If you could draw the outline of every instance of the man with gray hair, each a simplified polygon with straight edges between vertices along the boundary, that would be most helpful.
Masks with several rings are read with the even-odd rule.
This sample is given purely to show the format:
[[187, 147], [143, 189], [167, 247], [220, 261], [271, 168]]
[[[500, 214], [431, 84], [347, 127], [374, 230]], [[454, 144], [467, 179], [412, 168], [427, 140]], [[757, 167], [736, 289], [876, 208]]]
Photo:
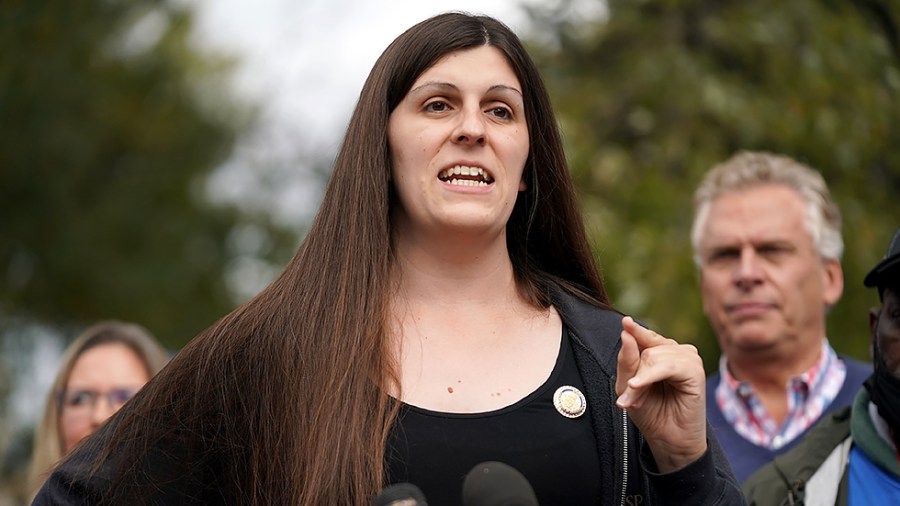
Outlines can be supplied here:
[[802, 442], [793, 449], [762, 468], [744, 483], [744, 491], [751, 506], [760, 506], [786, 504], [826, 505], [830, 506], [900, 504], [900, 455], [897, 450], [900, 439], [900, 228], [895, 233], [884, 258], [865, 276], [864, 285], [878, 289], [881, 307], [869, 309], [869, 325], [875, 370], [857, 394], [852, 406], [835, 412], [825, 418], [804, 436]]
[[695, 214], [691, 235], [695, 261], [699, 270], [704, 309], [722, 351], [718, 373], [711, 376], [707, 384], [707, 415], [739, 481], [798, 443], [798, 438], [823, 415], [850, 404], [856, 391], [872, 371], [868, 364], [837, 356], [826, 337], [825, 322], [827, 309], [838, 301], [843, 291], [841, 216], [820, 173], [788, 157], [764, 152], [741, 152], [710, 170], [694, 194]]

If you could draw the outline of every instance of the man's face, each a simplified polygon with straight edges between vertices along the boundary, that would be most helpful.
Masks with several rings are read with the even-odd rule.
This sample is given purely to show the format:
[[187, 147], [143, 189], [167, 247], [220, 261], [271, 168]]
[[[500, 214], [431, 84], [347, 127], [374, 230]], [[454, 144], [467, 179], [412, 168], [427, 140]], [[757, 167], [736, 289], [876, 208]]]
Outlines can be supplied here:
[[817, 252], [804, 221], [805, 213], [803, 201], [794, 190], [780, 185], [766, 185], [743, 190], [724, 193], [712, 201], [699, 246], [701, 283], [704, 310], [716, 333], [723, 352], [732, 357], [776, 350], [817, 346], [823, 337], [826, 306], [835, 303], [842, 293], [843, 279], [839, 261], [822, 259]]
[[896, 377], [900, 377], [900, 286], [895, 286], [884, 289], [882, 305], [880, 309], [873, 309], [870, 313], [870, 328], [873, 339], [877, 344], [888, 371]]

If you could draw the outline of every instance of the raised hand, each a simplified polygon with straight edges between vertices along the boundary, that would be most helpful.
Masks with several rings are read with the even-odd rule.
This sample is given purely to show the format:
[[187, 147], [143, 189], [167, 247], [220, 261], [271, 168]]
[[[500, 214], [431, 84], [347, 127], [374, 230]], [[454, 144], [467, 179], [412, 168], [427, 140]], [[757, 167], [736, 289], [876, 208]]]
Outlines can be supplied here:
[[677, 343], [637, 324], [631, 317], [623, 317], [622, 345], [618, 357], [616, 391], [618, 396], [617, 405], [628, 413], [647, 441], [660, 472], [670, 472], [681, 468], [702, 456], [707, 449], [705, 403], [705, 374], [701, 358], [693, 345]]

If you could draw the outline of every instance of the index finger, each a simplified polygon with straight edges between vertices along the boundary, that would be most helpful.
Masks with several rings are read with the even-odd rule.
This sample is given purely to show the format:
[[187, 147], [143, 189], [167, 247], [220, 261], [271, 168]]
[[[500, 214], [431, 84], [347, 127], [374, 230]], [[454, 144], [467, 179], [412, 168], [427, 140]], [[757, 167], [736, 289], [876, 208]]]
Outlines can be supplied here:
[[642, 326], [636, 322], [629, 315], [622, 318], [622, 324], [625, 331], [632, 335], [641, 350], [652, 347], [671, 344], [677, 344], [672, 340], [665, 337], [652, 330]]

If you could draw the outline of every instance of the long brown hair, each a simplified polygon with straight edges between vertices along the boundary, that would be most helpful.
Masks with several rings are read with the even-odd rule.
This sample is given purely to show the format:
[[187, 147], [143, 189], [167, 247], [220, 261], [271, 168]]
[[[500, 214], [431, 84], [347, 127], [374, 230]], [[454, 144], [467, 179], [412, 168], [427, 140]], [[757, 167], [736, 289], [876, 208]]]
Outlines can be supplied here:
[[[601, 306], [607, 299], [584, 232], [548, 94], [535, 67], [518, 38], [506, 26], [493, 18], [448, 12], [428, 19], [403, 32], [381, 55], [364, 84], [320, 208], [306, 239], [280, 276], [262, 292], [195, 338], [117, 419], [95, 462], [114, 459], [113, 490], [129, 495], [128, 500], [150, 502], [163, 481], [195, 480], [199, 487], [214, 479], [220, 500], [245, 504], [369, 504], [384, 482], [385, 443], [399, 405], [386, 393], [399, 385], [389, 345], [388, 306], [392, 275], [390, 154], [387, 136], [388, 117], [420, 74], [449, 52], [489, 44], [504, 52], [523, 87], [531, 147], [526, 168], [527, 191], [519, 196], [508, 226], [509, 249], [520, 291], [536, 306], [548, 307], [553, 282]], [[159, 457], [166, 465], [153, 467]]]

